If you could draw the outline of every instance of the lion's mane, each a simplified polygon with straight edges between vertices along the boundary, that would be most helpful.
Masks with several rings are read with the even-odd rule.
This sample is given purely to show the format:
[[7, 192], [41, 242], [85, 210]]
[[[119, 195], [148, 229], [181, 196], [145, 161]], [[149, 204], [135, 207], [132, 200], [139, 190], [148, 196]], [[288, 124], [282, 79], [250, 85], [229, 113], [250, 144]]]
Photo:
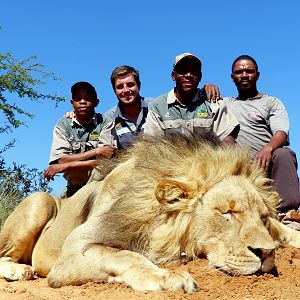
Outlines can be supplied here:
[[[271, 216], [274, 217], [278, 201], [278, 194], [271, 192], [270, 181], [259, 167], [251, 162], [250, 153], [237, 147], [230, 147], [222, 148], [214, 135], [205, 133], [186, 136], [174, 133], [164, 137], [143, 135], [134, 146], [111, 163], [113, 169], [117, 165], [128, 164], [108, 175], [103, 183], [102, 191], [114, 189], [112, 202], [114, 203], [108, 211], [99, 218], [103, 234], [99, 233], [96, 239], [107, 245], [123, 249], [129, 249], [142, 253], [156, 263], [176, 261], [182, 259], [181, 254], [184, 248], [187, 259], [195, 258], [200, 250], [196, 248], [196, 233], [200, 229], [194, 227], [193, 223], [195, 207], [201, 202], [201, 197], [215, 185], [230, 176], [238, 176], [242, 177], [252, 184], [262, 196]], [[172, 189], [173, 194], [169, 194], [168, 185], [173, 182], [180, 183], [177, 189]], [[104, 168], [109, 169], [109, 161]], [[178, 198], [186, 200], [176, 202]], [[182, 194], [182, 188], [187, 191]], [[160, 201], [166, 201], [162, 206]], [[170, 199], [170, 204], [166, 200]]]

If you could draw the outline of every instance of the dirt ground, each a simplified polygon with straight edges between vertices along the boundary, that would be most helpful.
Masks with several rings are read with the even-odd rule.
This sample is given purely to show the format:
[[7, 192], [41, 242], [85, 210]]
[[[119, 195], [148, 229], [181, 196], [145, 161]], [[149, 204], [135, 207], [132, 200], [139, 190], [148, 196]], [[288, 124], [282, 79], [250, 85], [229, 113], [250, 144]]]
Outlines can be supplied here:
[[270, 274], [256, 275], [237, 277], [229, 276], [207, 267], [207, 262], [204, 258], [184, 265], [172, 267], [172, 269], [184, 270], [189, 271], [198, 283], [200, 290], [192, 294], [188, 294], [181, 291], [175, 292], [161, 291], [163, 292], [136, 292], [122, 284], [90, 283], [80, 286], [70, 286], [57, 289], [53, 289], [47, 286], [46, 279], [38, 279], [31, 281], [10, 282], [0, 279], [0, 299], [25, 300], [39, 299], [48, 300], [83, 299], [96, 300], [114, 300], [132, 299], [163, 300], [168, 299], [177, 300], [190, 299], [194, 300], [203, 299], [262, 299], [266, 300], [273, 299], [300, 299], [300, 250], [292, 248], [282, 248], [277, 250], [276, 257], [276, 269]]

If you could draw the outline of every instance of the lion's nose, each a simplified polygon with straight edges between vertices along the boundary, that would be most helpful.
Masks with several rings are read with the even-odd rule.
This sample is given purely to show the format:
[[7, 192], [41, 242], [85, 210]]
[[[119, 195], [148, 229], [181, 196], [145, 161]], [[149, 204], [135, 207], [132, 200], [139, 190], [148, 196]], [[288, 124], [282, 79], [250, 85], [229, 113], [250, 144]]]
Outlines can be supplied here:
[[261, 266], [260, 271], [263, 272], [268, 272], [272, 270], [275, 264], [275, 250], [273, 249], [264, 249], [260, 248], [256, 249], [254, 248], [248, 247], [250, 251], [252, 251], [255, 255], [261, 259]]
[[269, 253], [273, 253], [271, 252], [275, 250], [274, 249], [270, 249], [256, 248], [248, 247], [248, 249], [252, 252], [258, 257], [263, 260], [271, 254]]

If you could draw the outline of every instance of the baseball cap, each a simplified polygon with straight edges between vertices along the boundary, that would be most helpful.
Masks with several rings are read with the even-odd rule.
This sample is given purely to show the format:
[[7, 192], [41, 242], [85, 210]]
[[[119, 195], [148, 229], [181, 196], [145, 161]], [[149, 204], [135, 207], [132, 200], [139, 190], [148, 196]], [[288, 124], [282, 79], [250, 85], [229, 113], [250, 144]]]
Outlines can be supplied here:
[[201, 60], [196, 56], [190, 53], [183, 53], [178, 55], [177, 55], [174, 60], [173, 64], [173, 68], [175, 68], [178, 63], [184, 59], [189, 58], [195, 60], [198, 64], [199, 62], [200, 68], [201, 66]]
[[97, 94], [96, 90], [94, 86], [88, 82], [82, 81], [78, 82], [76, 82], [76, 83], [72, 85], [71, 90], [72, 97], [82, 89], [86, 89], [85, 90], [96, 98], [97, 98]]

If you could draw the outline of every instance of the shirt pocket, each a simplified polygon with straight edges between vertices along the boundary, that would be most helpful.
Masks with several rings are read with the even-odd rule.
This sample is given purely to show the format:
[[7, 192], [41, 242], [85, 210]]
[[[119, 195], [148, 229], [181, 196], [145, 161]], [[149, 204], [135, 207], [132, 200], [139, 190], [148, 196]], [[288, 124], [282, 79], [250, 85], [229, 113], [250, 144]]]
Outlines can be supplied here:
[[209, 128], [213, 128], [213, 120], [214, 122], [213, 118], [195, 118], [193, 121], [194, 128], [195, 127], [200, 128], [204, 128], [208, 129]]

